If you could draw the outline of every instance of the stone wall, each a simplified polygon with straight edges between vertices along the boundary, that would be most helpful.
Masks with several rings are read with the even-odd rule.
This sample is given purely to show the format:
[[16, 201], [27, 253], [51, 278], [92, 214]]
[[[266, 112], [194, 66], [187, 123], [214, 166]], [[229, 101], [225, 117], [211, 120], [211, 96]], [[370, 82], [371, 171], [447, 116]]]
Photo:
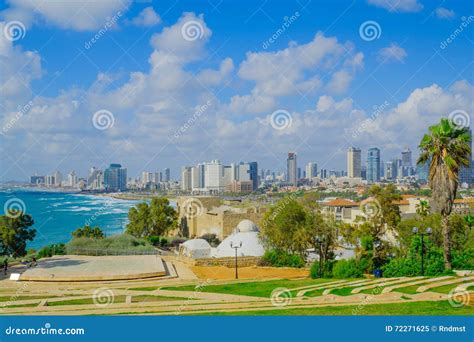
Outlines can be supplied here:
[[[215, 258], [206, 258], [194, 259], [182, 256], [178, 256], [178, 260], [183, 262], [189, 265], [198, 266], [223, 266], [231, 268], [235, 266], [235, 257]], [[259, 257], [254, 257], [249, 256], [245, 257], [237, 257], [238, 263], [238, 267], [243, 267], [256, 266], [261, 258]]]

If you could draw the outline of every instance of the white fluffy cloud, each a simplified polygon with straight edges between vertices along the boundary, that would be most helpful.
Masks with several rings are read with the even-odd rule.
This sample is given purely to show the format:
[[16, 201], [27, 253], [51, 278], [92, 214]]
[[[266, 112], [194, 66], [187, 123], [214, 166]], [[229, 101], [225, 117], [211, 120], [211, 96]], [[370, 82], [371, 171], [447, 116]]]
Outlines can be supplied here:
[[[363, 55], [349, 43], [341, 43], [320, 33], [307, 43], [292, 43], [286, 48], [271, 52], [248, 52], [236, 67], [232, 58], [223, 57], [211, 66], [207, 60], [208, 50], [207, 44], [212, 34], [203, 17], [192, 13], [185, 13], [173, 24], [152, 36], [148, 70], [130, 72], [128, 80], [113, 88], [117, 75], [99, 73], [94, 83], [87, 89], [64, 89], [57, 97], [35, 96], [32, 107], [5, 136], [0, 148], [1, 152], [25, 156], [18, 164], [23, 170], [44, 172], [75, 169], [82, 175], [91, 163], [100, 166], [116, 161], [128, 166], [132, 177], [144, 170], [154, 170], [167, 166], [177, 171], [179, 166], [227, 156], [230, 160], [223, 161], [256, 160], [277, 169], [284, 169], [284, 154], [293, 148], [302, 156], [318, 158], [318, 165], [334, 166], [334, 160], [344, 160], [345, 149], [352, 144], [362, 147], [379, 146], [388, 157], [399, 152], [400, 144], [415, 147], [426, 127], [456, 109], [473, 112], [473, 86], [466, 81], [458, 81], [446, 90], [435, 84], [416, 89], [401, 103], [391, 103], [375, 114], [361, 109], [346, 93], [354, 76], [363, 65]], [[8, 72], [0, 74], [2, 87], [6, 84], [7, 78], [26, 64], [24, 75], [27, 85], [42, 75], [40, 54], [15, 47], [0, 38], [0, 57]], [[92, 125], [92, 114], [101, 109], [109, 110], [114, 116], [114, 126], [102, 132]], [[15, 97], [24, 94], [24, 89], [9, 92], [2, 106], [2, 123], [8, 122], [16, 113]], [[271, 113], [282, 108], [290, 113], [291, 124], [286, 130], [276, 130], [271, 123]], [[187, 30], [191, 22], [197, 36]], [[301, 94], [307, 94], [307, 101], [301, 102]]]
[[154, 11], [153, 7], [149, 6], [151, 7], [147, 7], [140, 12], [137, 16], [130, 21], [130, 23], [136, 26], [143, 27], [148, 27], [156, 25], [160, 23], [161, 19], [159, 15]]
[[[277, 102], [277, 98], [294, 95], [304, 96], [313, 95], [325, 87], [326, 91], [338, 94], [346, 91], [355, 73], [363, 64], [363, 54], [355, 51], [351, 43], [339, 43], [335, 37], [327, 37], [318, 32], [309, 43], [303, 44], [291, 43], [287, 48], [272, 52], [249, 52], [239, 67], [238, 76], [243, 80], [254, 82], [255, 85], [250, 94], [234, 96], [231, 101], [230, 110], [242, 114], [263, 112], [270, 109]], [[330, 77], [324, 85], [323, 76]]]
[[435, 14], [438, 18], [443, 19], [451, 19], [455, 17], [455, 12], [446, 8], [442, 7], [439, 7], [435, 9]]
[[393, 42], [390, 46], [382, 48], [382, 49], [378, 51], [378, 58], [379, 62], [393, 62], [391, 61], [400, 62], [404, 62], [404, 60], [407, 56], [405, 49], [394, 43]]
[[80, 31], [94, 30], [104, 26], [113, 16], [121, 16], [129, 7], [131, 0], [84, 1], [66, 1], [32, 0], [7, 0], [9, 7], [0, 13], [1, 17], [6, 21], [18, 20], [27, 26], [44, 23], [66, 29], [70, 29]]
[[386, 9], [391, 12], [418, 12], [423, 9], [423, 5], [416, 0], [368, 0], [368, 3], [382, 8]]

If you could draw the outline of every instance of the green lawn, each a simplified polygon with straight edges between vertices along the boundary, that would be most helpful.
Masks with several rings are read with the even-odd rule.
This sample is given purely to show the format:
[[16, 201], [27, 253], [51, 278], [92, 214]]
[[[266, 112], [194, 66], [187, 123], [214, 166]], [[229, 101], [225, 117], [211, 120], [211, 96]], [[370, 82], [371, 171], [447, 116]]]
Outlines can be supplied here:
[[448, 301], [428, 301], [424, 302], [399, 303], [383, 304], [373, 304], [364, 306], [360, 309], [356, 306], [331, 306], [312, 308], [304, 308], [257, 311], [225, 312], [219, 312], [205, 313], [201, 315], [254, 315], [258, 316], [269, 315], [352, 315], [355, 313], [358, 315], [437, 315], [441, 316], [454, 315], [474, 315], [474, 306], [467, 306], [456, 308], [452, 307]]
[[331, 294], [342, 296], [348, 296], [352, 294], [351, 292], [355, 287], [346, 287], [342, 288], [336, 288], [331, 290], [330, 293]]
[[130, 288], [127, 290], [138, 291], [154, 291], [158, 289], [158, 287], [139, 287], [137, 288]]
[[[60, 301], [50, 302], [47, 303], [48, 306], [52, 306], [73, 305], [80, 305], [91, 304], [95, 304], [93, 298], [86, 298], [82, 299], [73, 299]], [[120, 295], [114, 297], [113, 303], [124, 303], [125, 301], [126, 296], [124, 295]]]
[[[285, 279], [281, 280], [274, 280], [251, 282], [234, 283], [230, 284], [202, 286], [199, 290], [199, 292], [205, 292], [218, 293], [242, 295], [261, 297], [270, 297], [273, 290], [280, 287], [290, 289], [298, 287], [313, 285], [323, 284], [327, 282], [334, 281], [334, 279], [304, 279], [294, 280]], [[187, 285], [189, 286], [169, 287], [164, 287], [161, 289], [166, 290], [195, 291], [195, 285]]]
[[187, 300], [187, 298], [173, 297], [164, 296], [144, 295], [139, 295], [135, 296], [132, 296], [132, 303], [143, 302], [149, 302], [166, 301], [185, 300]]
[[37, 303], [24, 304], [20, 304], [14, 305], [16, 304], [4, 306], [0, 306], [1, 309], [17, 308], [26, 307], [35, 307], [39, 305], [39, 302], [35, 302]]
[[417, 284], [419, 285], [414, 285], [398, 288], [394, 289], [393, 292], [398, 292], [408, 294], [415, 294], [417, 293], [416, 290], [418, 287], [422, 286], [422, 284]]
[[13, 301], [11, 302], [22, 300], [39, 299], [52, 298], [56, 298], [60, 296], [18, 296], [12, 295], [10, 296], [0, 296], [0, 302], [6, 302]]
[[446, 285], [433, 288], [427, 290], [430, 291], [445, 294], [449, 294], [449, 292], [457, 287], [457, 286], [467, 282], [471, 282], [473, 280], [464, 280], [464, 281], [453, 284]]

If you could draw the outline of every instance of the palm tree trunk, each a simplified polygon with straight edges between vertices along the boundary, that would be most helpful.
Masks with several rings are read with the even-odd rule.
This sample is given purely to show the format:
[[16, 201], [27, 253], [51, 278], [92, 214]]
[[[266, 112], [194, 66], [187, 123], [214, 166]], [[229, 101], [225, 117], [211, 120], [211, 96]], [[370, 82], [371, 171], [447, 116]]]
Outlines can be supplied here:
[[450, 270], [452, 269], [451, 260], [451, 247], [450, 234], [449, 219], [448, 215], [443, 215], [441, 219], [443, 238], [443, 246], [444, 258], [445, 268], [446, 270]]

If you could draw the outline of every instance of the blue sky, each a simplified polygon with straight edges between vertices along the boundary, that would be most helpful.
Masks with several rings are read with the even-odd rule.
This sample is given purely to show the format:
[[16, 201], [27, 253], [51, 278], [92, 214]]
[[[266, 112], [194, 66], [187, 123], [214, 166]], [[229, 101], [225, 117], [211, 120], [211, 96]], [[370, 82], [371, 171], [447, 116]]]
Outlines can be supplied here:
[[[0, 181], [25, 179], [34, 172], [45, 174], [58, 169], [65, 173], [73, 169], [83, 177], [91, 165], [103, 167], [114, 161], [128, 167], [130, 176], [136, 176], [142, 171], [154, 171], [169, 167], [176, 178], [181, 166], [218, 158], [226, 162], [257, 160], [262, 168], [285, 169], [286, 152], [297, 150], [301, 168], [307, 161], [316, 161], [321, 168], [345, 170], [345, 150], [352, 145], [366, 149], [379, 146], [385, 161], [397, 156], [406, 145], [414, 151], [427, 126], [450, 114], [469, 124], [473, 108], [473, 5], [466, 1], [377, 0], [349, 1], [153, 1], [106, 0], [94, 3], [50, 1], [10, 0], [0, 4], [1, 31], [0, 44], [1, 66], [0, 83], [2, 131], [0, 149], [9, 156], [2, 161]], [[188, 23], [198, 36], [186, 36], [183, 29]], [[279, 127], [278, 116], [286, 121]], [[93, 121], [102, 117], [106, 123]]]

